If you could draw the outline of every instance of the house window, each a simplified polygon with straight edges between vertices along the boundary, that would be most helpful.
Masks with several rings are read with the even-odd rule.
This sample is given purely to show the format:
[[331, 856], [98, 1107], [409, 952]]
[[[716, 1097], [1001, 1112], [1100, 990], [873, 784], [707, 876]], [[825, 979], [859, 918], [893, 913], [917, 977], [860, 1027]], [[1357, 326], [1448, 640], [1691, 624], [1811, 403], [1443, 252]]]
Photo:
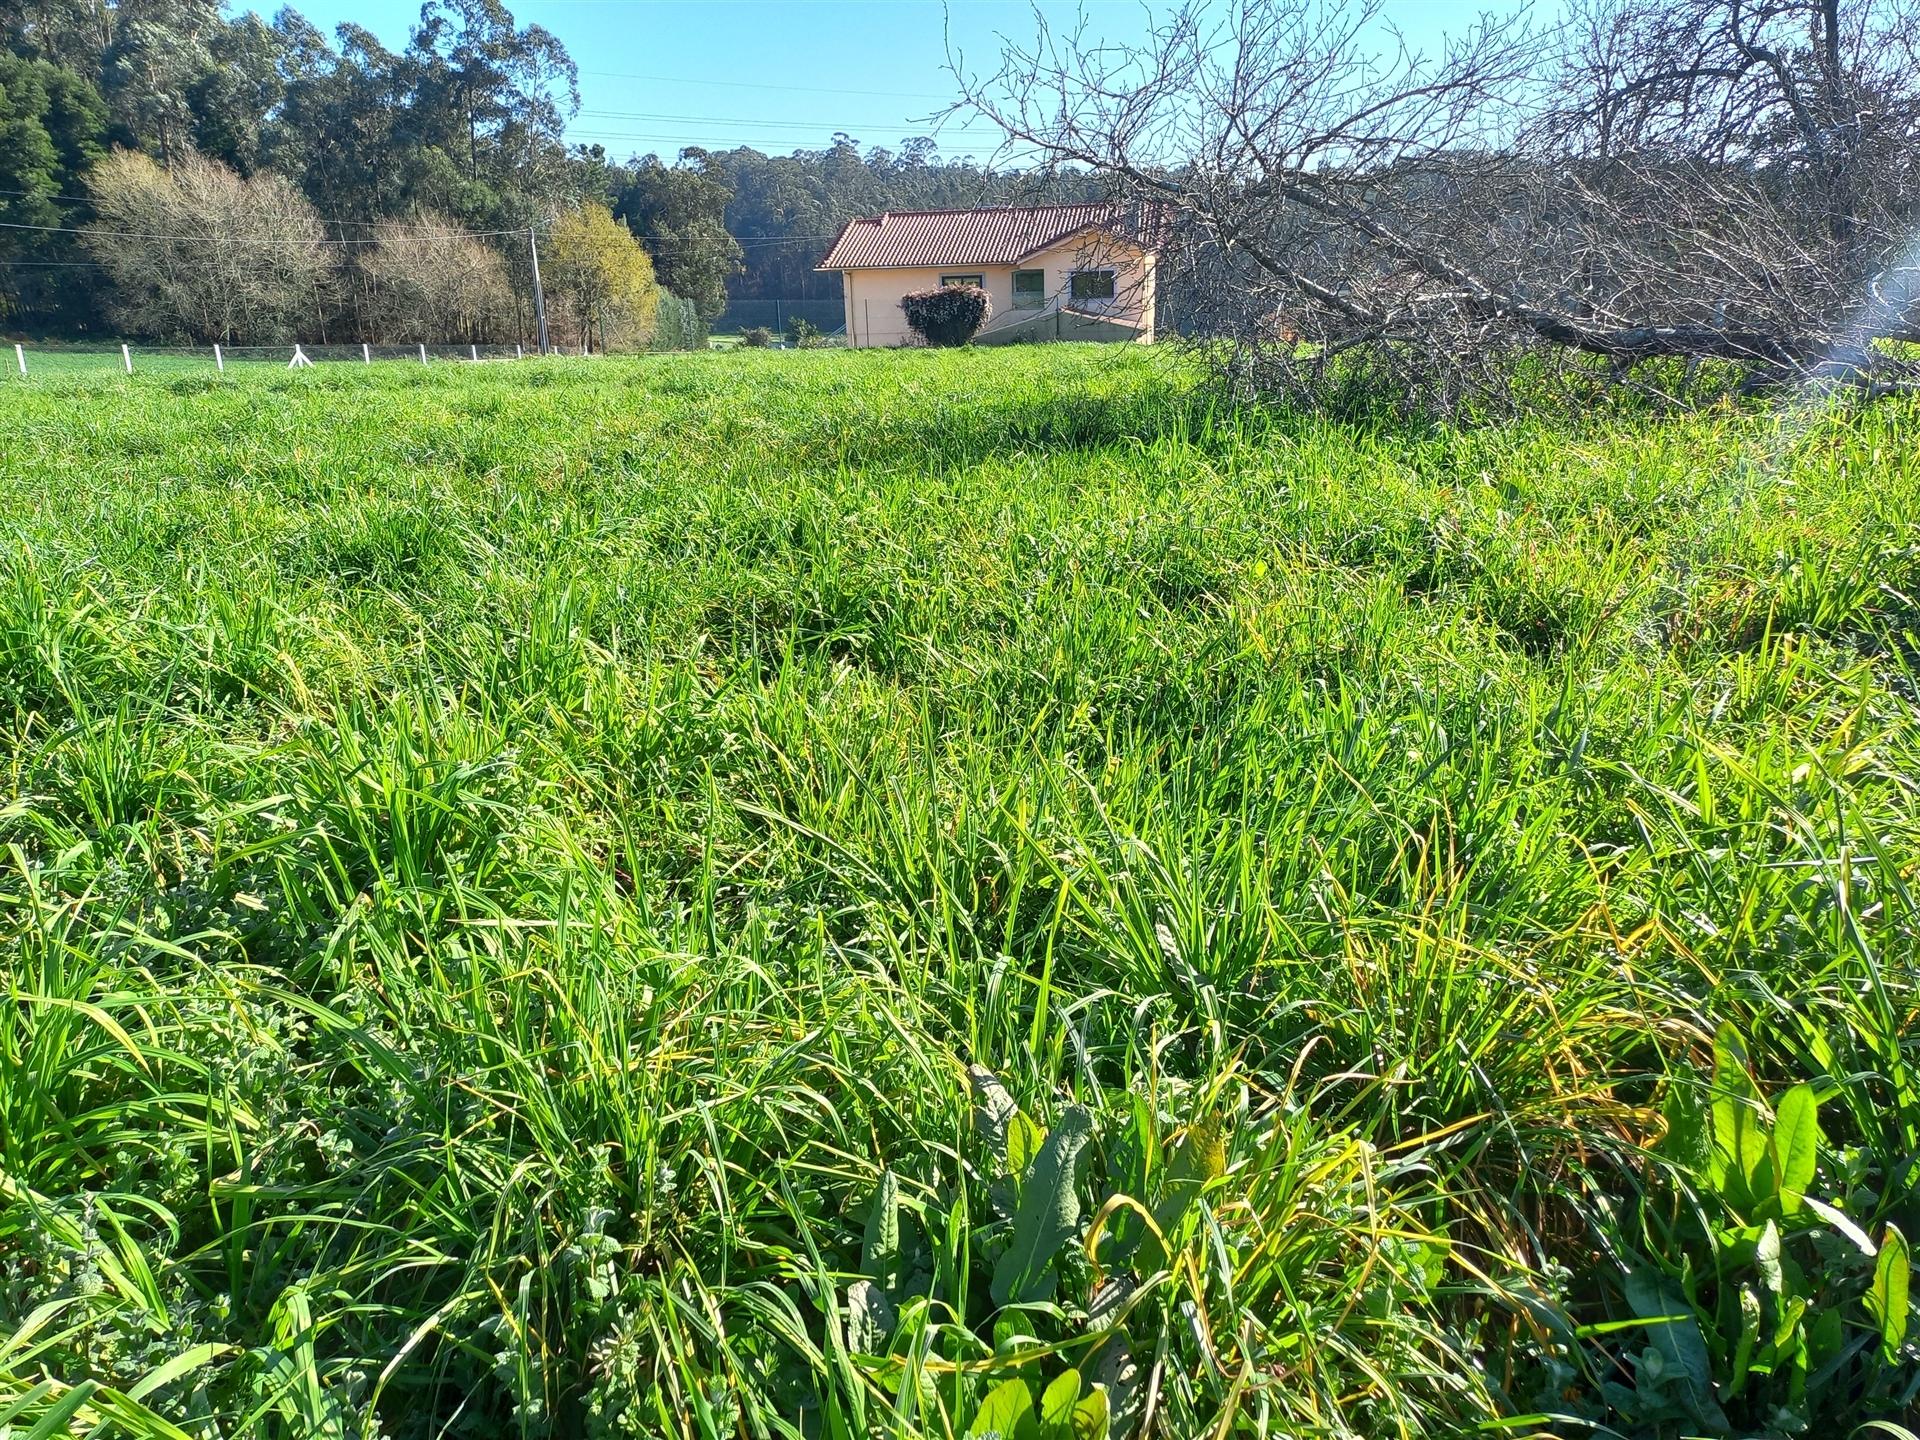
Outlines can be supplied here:
[[957, 286], [971, 286], [984, 288], [984, 276], [977, 274], [949, 274], [940, 276], [940, 287]]
[[1070, 296], [1076, 301], [1111, 302], [1116, 296], [1116, 272], [1112, 269], [1075, 270], [1070, 277]]
[[1013, 307], [1017, 309], [1037, 309], [1045, 307], [1045, 271], [1037, 269], [1014, 270], [1012, 280]]

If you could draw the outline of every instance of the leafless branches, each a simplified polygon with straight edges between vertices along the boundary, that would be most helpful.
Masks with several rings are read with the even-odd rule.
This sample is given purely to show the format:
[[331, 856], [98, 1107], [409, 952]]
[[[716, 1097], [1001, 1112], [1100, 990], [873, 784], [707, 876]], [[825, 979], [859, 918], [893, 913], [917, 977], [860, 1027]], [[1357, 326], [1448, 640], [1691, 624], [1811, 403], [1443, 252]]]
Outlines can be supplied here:
[[482, 343], [513, 337], [517, 332], [515, 297], [504, 260], [496, 249], [462, 231], [443, 216], [427, 213], [384, 231], [359, 262], [369, 290], [370, 309], [376, 332], [386, 338], [412, 341]]
[[1038, 18], [1033, 41], [1007, 45], [987, 80], [962, 76], [969, 106], [1001, 126], [1013, 154], [1049, 165], [1082, 167], [1105, 177], [1118, 197], [1168, 217], [1161, 287], [1176, 322], [1213, 341], [1245, 382], [1268, 391], [1383, 378], [1418, 404], [1510, 389], [1522, 352], [1586, 378], [1629, 378], [1650, 360], [1722, 361], [1753, 382], [1820, 374], [1888, 380], [1911, 371], [1884, 342], [1915, 338], [1920, 281], [1909, 246], [1920, 215], [1920, 31], [1907, 0], [1586, 0], [1551, 32], [1534, 32], [1519, 18], [1484, 20], [1427, 56], [1395, 40], [1374, 0], [1357, 8], [1312, 0], [1195, 0], [1157, 22], [1138, 44], [1104, 40], [1086, 20], [1062, 33]]
[[86, 232], [86, 243], [114, 281], [119, 322], [135, 334], [182, 334], [199, 341], [286, 340], [325, 314], [334, 281], [321, 223], [306, 200], [285, 178], [265, 173], [246, 180], [216, 161], [189, 154], [167, 171], [142, 154], [117, 150], [95, 168], [89, 181], [99, 222]]

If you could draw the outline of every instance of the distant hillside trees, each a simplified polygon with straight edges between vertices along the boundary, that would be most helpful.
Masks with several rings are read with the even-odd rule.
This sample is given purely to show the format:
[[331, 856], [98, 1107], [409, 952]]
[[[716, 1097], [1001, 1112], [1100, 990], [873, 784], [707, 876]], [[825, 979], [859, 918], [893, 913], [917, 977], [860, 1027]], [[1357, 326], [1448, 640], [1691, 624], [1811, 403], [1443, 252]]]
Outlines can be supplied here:
[[742, 251], [726, 226], [726, 211], [733, 194], [717, 164], [703, 150], [687, 149], [678, 165], [668, 166], [652, 155], [632, 166], [615, 200], [614, 212], [647, 247], [654, 259], [660, 283], [692, 303], [705, 321], [714, 319], [728, 307], [728, 280], [741, 270]]
[[426, 342], [484, 343], [514, 338], [520, 321], [514, 288], [501, 253], [483, 240], [464, 233], [443, 215], [428, 212], [379, 232], [377, 243], [367, 249], [359, 262], [365, 280], [371, 331], [384, 339]]
[[93, 169], [88, 180], [97, 221], [86, 229], [85, 243], [113, 283], [113, 314], [129, 333], [211, 342], [266, 343], [323, 330], [334, 292], [333, 258], [314, 209], [285, 178], [268, 172], [246, 180], [223, 164], [189, 151], [177, 157], [169, 171], [144, 155], [119, 149]]
[[546, 240], [546, 277], [556, 320], [588, 349], [617, 350], [643, 347], [652, 339], [660, 292], [651, 260], [626, 227], [600, 205], [585, 204], [557, 218]]

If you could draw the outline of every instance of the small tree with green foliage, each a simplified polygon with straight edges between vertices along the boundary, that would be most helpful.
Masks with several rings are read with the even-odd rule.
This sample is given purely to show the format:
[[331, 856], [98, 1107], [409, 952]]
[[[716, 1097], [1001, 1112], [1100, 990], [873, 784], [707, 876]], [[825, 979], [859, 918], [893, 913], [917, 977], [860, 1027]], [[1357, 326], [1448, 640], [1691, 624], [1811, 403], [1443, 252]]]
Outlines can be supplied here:
[[766, 326], [751, 326], [743, 329], [739, 336], [739, 345], [749, 348], [768, 348], [772, 341], [772, 333]]
[[991, 314], [991, 302], [986, 290], [974, 285], [948, 285], [932, 289], [907, 293], [900, 302], [909, 326], [930, 345], [941, 347], [966, 345]]
[[652, 345], [655, 350], [699, 350], [707, 348], [708, 330], [693, 302], [663, 289], [660, 294]]

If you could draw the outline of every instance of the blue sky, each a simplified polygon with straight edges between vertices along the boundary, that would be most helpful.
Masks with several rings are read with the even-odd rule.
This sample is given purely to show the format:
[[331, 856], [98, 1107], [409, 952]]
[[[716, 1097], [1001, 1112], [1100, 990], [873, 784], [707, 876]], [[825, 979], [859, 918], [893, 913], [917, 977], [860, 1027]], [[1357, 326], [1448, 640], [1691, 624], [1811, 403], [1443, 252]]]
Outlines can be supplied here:
[[[1033, 10], [1021, 0], [729, 0], [508, 0], [517, 20], [544, 25], [561, 39], [579, 67], [582, 110], [570, 129], [574, 139], [602, 143], [617, 159], [653, 151], [669, 157], [689, 143], [720, 149], [744, 143], [772, 153], [824, 146], [838, 129], [867, 144], [897, 145], [903, 137], [931, 132], [927, 118], [951, 100], [952, 80], [946, 69], [947, 26], [970, 65], [991, 68], [999, 34], [1031, 35]], [[360, 24], [397, 49], [418, 17], [420, 0], [294, 0], [294, 7], [330, 33], [341, 21]], [[1476, 0], [1386, 0], [1387, 18], [1421, 44], [1471, 21], [1482, 7]], [[1144, 14], [1140, 0], [1086, 0], [1087, 15], [1114, 38], [1140, 33]], [[993, 134], [950, 121], [936, 134], [944, 154], [990, 154]], [[1074, 3], [1047, 3], [1048, 13], [1070, 19]], [[271, 12], [278, 4], [259, 0], [246, 7]]]

